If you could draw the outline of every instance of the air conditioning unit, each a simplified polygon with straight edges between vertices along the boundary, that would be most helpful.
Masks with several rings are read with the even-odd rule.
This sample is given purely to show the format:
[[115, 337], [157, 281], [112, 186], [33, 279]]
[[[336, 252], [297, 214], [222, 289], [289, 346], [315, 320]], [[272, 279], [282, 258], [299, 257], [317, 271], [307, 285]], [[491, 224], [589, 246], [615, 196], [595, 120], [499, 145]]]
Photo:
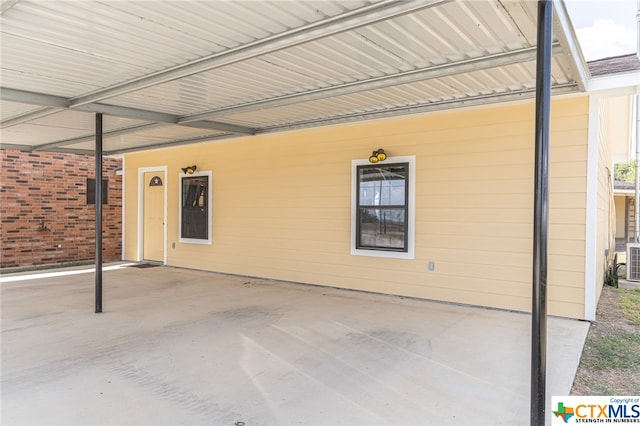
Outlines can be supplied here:
[[628, 243], [627, 246], [627, 257], [626, 261], [627, 271], [627, 280], [632, 281], [640, 281], [640, 244], [636, 243]]

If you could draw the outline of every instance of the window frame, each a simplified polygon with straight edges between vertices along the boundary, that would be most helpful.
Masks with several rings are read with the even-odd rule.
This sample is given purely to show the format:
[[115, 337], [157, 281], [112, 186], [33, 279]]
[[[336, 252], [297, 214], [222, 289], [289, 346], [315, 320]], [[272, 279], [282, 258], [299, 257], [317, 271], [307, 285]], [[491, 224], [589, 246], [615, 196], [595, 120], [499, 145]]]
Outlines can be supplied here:
[[[398, 157], [389, 157], [383, 162], [375, 164], [371, 164], [368, 159], [352, 160], [352, 183], [351, 212], [351, 255], [394, 258], [401, 259], [415, 259], [415, 156], [400, 156]], [[390, 248], [377, 247], [373, 248], [362, 247], [358, 248], [358, 216], [360, 208], [359, 202], [359, 181], [358, 170], [359, 166], [382, 167], [386, 167], [393, 164], [403, 164], [407, 164], [406, 195], [405, 201], [406, 205], [405, 227], [406, 231], [406, 251]]]
[[[181, 243], [212, 245], [212, 171], [199, 171], [192, 174], [180, 173], [178, 183], [179, 198], [178, 209], [178, 241]], [[207, 189], [207, 238], [188, 238], [182, 237], [183, 193], [183, 178], [195, 178], [197, 177], [207, 177], [208, 182]]]

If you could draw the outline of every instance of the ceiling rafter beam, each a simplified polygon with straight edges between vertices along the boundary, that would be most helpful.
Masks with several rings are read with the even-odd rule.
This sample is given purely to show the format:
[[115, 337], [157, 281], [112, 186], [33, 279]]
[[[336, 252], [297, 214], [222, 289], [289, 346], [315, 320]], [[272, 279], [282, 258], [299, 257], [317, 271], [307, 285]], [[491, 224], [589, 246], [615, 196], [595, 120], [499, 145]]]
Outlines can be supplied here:
[[82, 96], [77, 97], [70, 100], [71, 109], [80, 105], [96, 102], [174, 80], [253, 58], [291, 47], [400, 16], [420, 10], [436, 6], [454, 0], [408, 0], [400, 2], [394, 0], [384, 0], [384, 1], [323, 20], [267, 37], [244, 45], [211, 55], [180, 65]]
[[139, 146], [105, 152], [105, 155], [117, 155], [132, 152], [172, 147], [182, 145], [186, 145], [203, 142], [210, 142], [219, 141], [236, 137], [232, 134], [223, 134], [221, 135], [208, 135], [191, 138], [179, 139], [174, 140], [161, 143], [157, 143], [150, 146]]
[[[0, 87], [0, 99], [10, 101], [41, 106], [43, 108], [13, 117], [0, 122], [1, 126], [5, 128], [49, 115], [69, 108], [69, 100], [63, 97]], [[102, 113], [107, 115], [153, 122], [172, 124], [179, 124], [177, 115], [101, 103], [91, 103], [78, 106], [73, 110], [95, 113]], [[255, 129], [226, 123], [220, 123], [212, 121], [195, 120], [184, 125], [189, 127], [250, 135], [255, 133]]]
[[[56, 148], [52, 148], [45, 151], [48, 151], [46, 152], [59, 153], [84, 154], [85, 155], [93, 155], [95, 151], [94, 150], [80, 149]], [[25, 152], [32, 152], [34, 151], [33, 147], [29, 145], [9, 144], [0, 144], [0, 150], [15, 150]]]
[[[207, 112], [182, 117], [178, 119], [178, 124], [185, 125], [193, 121], [198, 121], [222, 116], [226, 116], [310, 101], [388, 87], [456, 75], [465, 72], [477, 71], [529, 61], [536, 60], [536, 48], [532, 47], [509, 52], [505, 52], [477, 58], [469, 59], [455, 63], [439, 65], [380, 77], [376, 77], [364, 80], [277, 97], [239, 105], [221, 108]], [[554, 47], [554, 53], [562, 53], [561, 46], [557, 43]]]
[[10, 101], [45, 107], [55, 107], [61, 109], [69, 108], [70, 103], [68, 99], [64, 97], [14, 89], [4, 87], [0, 87], [0, 99]]
[[177, 123], [184, 126], [185, 126], [203, 129], [217, 130], [230, 133], [251, 135], [255, 135], [257, 129], [231, 124], [211, 121], [199, 120], [201, 121], [196, 121], [184, 123]]
[[177, 116], [170, 114], [133, 108], [114, 105], [110, 105], [99, 103], [93, 103], [91, 104], [86, 104], [73, 109], [79, 111], [97, 113], [102, 113], [107, 115], [141, 120], [146, 121], [150, 121], [162, 123], [173, 124], [177, 124]]
[[[424, 104], [401, 106], [372, 112], [348, 114], [331, 118], [303, 121], [296, 123], [260, 129], [256, 134], [264, 134], [322, 126], [393, 117], [404, 115], [443, 111], [448, 109], [465, 108], [490, 104], [519, 101], [533, 98], [535, 94], [535, 88], [528, 88], [513, 92], [495, 93], [473, 96], [454, 101], [446, 100]], [[562, 85], [554, 86], [552, 90], [553, 96], [558, 95], [574, 93], [579, 89], [575, 82]]]
[[20, 0], [4, 0], [0, 5], [0, 15], [4, 14], [7, 11], [16, 5]]
[[39, 106], [42, 108], [36, 110], [27, 112], [16, 116], [10, 117], [0, 122], [0, 126], [5, 128], [47, 116], [63, 110], [69, 107], [69, 100], [63, 97], [2, 87], [0, 87], [0, 100]]
[[[169, 145], [192, 143], [200, 141], [206, 141], [230, 138], [236, 136], [239, 132], [230, 131], [220, 134], [210, 134], [175, 140], [164, 143], [162, 142], [153, 145], [161, 147]], [[32, 151], [49, 151], [53, 149], [85, 142], [89, 142], [95, 140], [95, 134], [89, 134], [82, 136], [48, 143], [32, 147]], [[163, 123], [148, 123], [141, 125], [135, 126], [104, 132], [103, 136], [105, 139], [137, 132], [151, 130], [166, 125]], [[112, 150], [110, 154], [128, 151]], [[211, 130], [221, 130], [217, 127], [211, 126]], [[238, 126], [228, 125], [234, 129]], [[199, 125], [198, 128], [205, 128]], [[254, 129], [251, 130], [255, 133]]]
[[[385, 118], [437, 111], [448, 109], [471, 107], [496, 103], [520, 101], [535, 97], [535, 88], [528, 88], [516, 92], [496, 93], [471, 97], [455, 101], [447, 100], [421, 105], [403, 106], [375, 112], [351, 114], [327, 119], [309, 120], [292, 124], [261, 129], [257, 130], [257, 134], [264, 134], [329, 125], [342, 124], [366, 120]], [[234, 134], [203, 136], [194, 138], [178, 139], [151, 146], [142, 146], [110, 151], [108, 155], [113, 155], [158, 148], [162, 148], [200, 142], [209, 142], [233, 138]], [[553, 87], [553, 95], [559, 95], [575, 92], [578, 88], [575, 83]]]
[[10, 144], [0, 143], [0, 149], [5, 150], [16, 150], [21, 151], [28, 152], [32, 151], [33, 147], [30, 145], [14, 144]]
[[[59, 148], [53, 148], [49, 150], [46, 152], [59, 153], [82, 154], [85, 155], [94, 155], [96, 150], [92, 149], [79, 149]], [[105, 152], [104, 155], [108, 155]]]

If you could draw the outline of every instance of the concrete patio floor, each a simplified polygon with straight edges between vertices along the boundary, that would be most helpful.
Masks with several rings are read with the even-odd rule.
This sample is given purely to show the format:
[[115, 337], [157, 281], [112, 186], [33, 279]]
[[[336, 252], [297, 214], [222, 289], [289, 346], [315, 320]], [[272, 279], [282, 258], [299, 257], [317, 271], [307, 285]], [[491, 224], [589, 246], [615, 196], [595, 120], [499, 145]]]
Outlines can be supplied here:
[[[47, 271], [55, 276], [16, 274], [2, 275], [2, 424], [127, 425], [404, 425], [503, 425], [529, 424], [530, 354], [530, 316], [525, 314], [166, 267], [138, 268], [117, 265], [104, 272], [104, 314], [94, 314], [94, 274], [54, 275], [86, 268]], [[589, 323], [549, 317], [547, 396], [569, 394]]]

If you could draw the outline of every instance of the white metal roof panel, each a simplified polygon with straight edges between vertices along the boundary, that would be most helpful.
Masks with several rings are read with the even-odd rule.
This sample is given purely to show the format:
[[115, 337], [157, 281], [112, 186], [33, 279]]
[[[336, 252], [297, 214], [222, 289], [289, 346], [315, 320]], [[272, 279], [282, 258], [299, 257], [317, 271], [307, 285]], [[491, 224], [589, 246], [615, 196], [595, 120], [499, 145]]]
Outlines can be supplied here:
[[[26, 144], [36, 147], [57, 141], [85, 137], [91, 134], [91, 140], [95, 140], [95, 115], [71, 110], [64, 110], [59, 112], [41, 117], [19, 125], [1, 128], [0, 133], [3, 144], [8, 142], [12, 144]], [[131, 128], [142, 125], [144, 121], [108, 116], [103, 121], [103, 128], [105, 132], [126, 128]]]
[[[292, 93], [406, 71], [432, 64], [441, 64], [463, 59], [479, 57], [486, 53], [497, 53], [528, 46], [525, 40], [515, 35], [503, 42], [484, 27], [476, 16], [468, 17], [463, 12], [472, 10], [462, 2], [444, 3], [442, 12], [435, 8], [420, 11], [415, 15], [403, 16], [280, 51], [264, 56], [155, 86], [113, 98], [111, 102], [118, 105], [131, 105], [139, 108], [152, 99], [158, 103], [159, 111], [188, 115], [199, 111], [264, 99]], [[500, 19], [501, 9], [483, 9], [492, 12], [485, 20], [492, 23], [494, 32], [509, 33], [513, 26], [508, 20]], [[436, 43], [426, 44], [415, 34], [426, 30]], [[447, 33], [458, 34], [457, 41], [445, 38]], [[202, 87], [210, 89], [203, 92]]]
[[0, 101], [0, 120], [4, 120], [12, 117], [35, 111], [42, 107], [32, 105], [14, 102], [8, 101], [4, 101]]
[[[3, 87], [19, 87], [21, 82], [18, 76], [48, 76], [49, 91], [31, 84], [32, 90], [72, 97], [81, 95], [89, 90], [112, 85], [258, 40], [294, 27], [363, 5], [363, 1], [342, 3], [320, 2], [292, 7], [296, 14], [288, 12], [286, 8], [270, 2], [225, 2], [195, 1], [183, 2], [161, 1], [154, 2], [151, 8], [147, 2], [113, 1], [109, 2], [93, 1], [35, 1], [21, 0], [3, 15], [1, 31], [3, 40], [2, 59], [4, 69], [13, 70], [16, 74], [3, 76]], [[64, 89], [66, 82], [77, 83], [79, 91], [73, 94]], [[58, 78], [64, 86], [58, 89], [54, 83]], [[305, 22], [297, 15], [303, 16], [309, 20]], [[46, 56], [40, 55], [43, 50], [47, 52]]]
[[[422, 81], [409, 84], [391, 86], [382, 89], [370, 90], [360, 93], [333, 97], [310, 102], [298, 103], [290, 106], [266, 109], [261, 111], [218, 117], [224, 121], [254, 127], [269, 127], [269, 125], [283, 125], [288, 122], [293, 124], [299, 121], [306, 121], [315, 118], [327, 118], [333, 112], [337, 116], [341, 116], [374, 111], [382, 111], [403, 106], [408, 107], [423, 106], [448, 100], [459, 100], [493, 94], [500, 94], [516, 91], [530, 91], [535, 88], [535, 62], [528, 62], [486, 70], [466, 73], [462, 75]], [[512, 74], [520, 74], [522, 78], [513, 78]], [[565, 79], [562, 83], [568, 83]]]
[[[190, 143], [208, 140], [215, 140], [228, 134], [221, 132], [206, 132], [196, 129], [187, 129], [177, 126], [169, 126], [152, 127], [148, 129], [133, 133], [117, 134], [113, 136], [106, 135], [103, 139], [103, 145], [109, 145], [111, 151], [123, 152], [133, 149], [161, 147], [163, 144]], [[64, 148], [76, 151], [91, 151], [94, 147], [94, 141], [85, 141], [77, 143], [65, 145]]]

